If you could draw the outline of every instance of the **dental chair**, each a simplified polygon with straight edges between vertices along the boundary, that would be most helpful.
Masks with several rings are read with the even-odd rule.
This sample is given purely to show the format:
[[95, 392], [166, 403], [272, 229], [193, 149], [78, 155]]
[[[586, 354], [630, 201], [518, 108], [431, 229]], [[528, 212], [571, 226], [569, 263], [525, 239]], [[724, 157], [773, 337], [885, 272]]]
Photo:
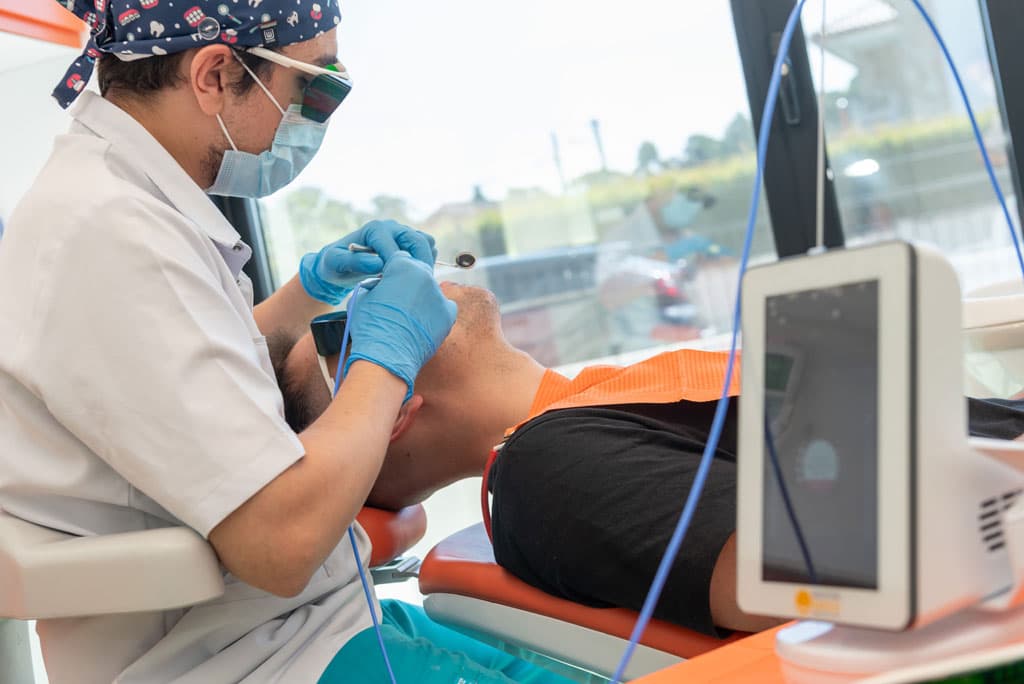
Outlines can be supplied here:
[[[195, 532], [184, 526], [80, 538], [24, 521], [0, 509], [0, 657], [0, 682], [23, 682], [29, 675], [27, 631], [24, 624], [13, 621], [176, 609], [219, 597], [224, 590], [221, 566], [211, 546]], [[376, 584], [398, 581], [414, 575], [419, 561], [399, 557], [423, 537], [427, 527], [424, 507], [415, 505], [394, 513], [367, 507], [356, 517], [372, 541], [370, 565]]]
[[[467, 528], [447, 538], [432, 549], [422, 562], [419, 575], [420, 592], [425, 595], [424, 609], [432, 619], [478, 639], [522, 656], [526, 651], [569, 666], [562, 674], [582, 682], [594, 681], [590, 674], [606, 679], [613, 673], [625, 649], [638, 616], [638, 612], [620, 608], [592, 608], [550, 595], [523, 582], [496, 564], [491, 544], [482, 523]], [[652, 619], [626, 672], [626, 678], [632, 679], [678, 663], [744, 637], [747, 633], [735, 633], [721, 640], [659, 620]]]

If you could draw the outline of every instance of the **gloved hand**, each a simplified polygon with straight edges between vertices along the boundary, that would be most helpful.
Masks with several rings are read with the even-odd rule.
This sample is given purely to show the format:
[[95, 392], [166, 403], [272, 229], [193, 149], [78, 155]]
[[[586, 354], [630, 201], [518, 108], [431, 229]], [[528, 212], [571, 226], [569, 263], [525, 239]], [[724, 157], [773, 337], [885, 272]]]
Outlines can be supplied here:
[[448, 334], [455, 321], [457, 310], [455, 302], [445, 298], [435, 280], [430, 267], [402, 252], [396, 252], [385, 265], [382, 279], [370, 291], [361, 291], [357, 300], [355, 310], [350, 313], [350, 331], [352, 350], [346, 362], [345, 373], [356, 360], [366, 360], [385, 368], [407, 383], [406, 401], [412, 396], [414, 380], [420, 369], [432, 356]]
[[[427, 234], [391, 220], [385, 221], [371, 221], [358, 230], [316, 252], [307, 253], [300, 262], [299, 274], [301, 283], [308, 294], [315, 299], [333, 305], [339, 304], [359, 282], [371, 275], [380, 273], [388, 259], [401, 249], [432, 268], [437, 256], [434, 238]], [[372, 248], [377, 254], [351, 252], [348, 247], [352, 242]]]

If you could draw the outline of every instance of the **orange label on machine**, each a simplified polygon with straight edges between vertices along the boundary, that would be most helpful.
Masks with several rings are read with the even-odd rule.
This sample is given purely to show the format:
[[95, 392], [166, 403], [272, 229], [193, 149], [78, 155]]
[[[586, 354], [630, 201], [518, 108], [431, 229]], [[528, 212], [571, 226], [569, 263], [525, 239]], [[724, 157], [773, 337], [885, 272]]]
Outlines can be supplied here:
[[837, 617], [840, 611], [840, 600], [838, 594], [829, 592], [821, 593], [805, 589], [798, 589], [794, 595], [794, 608], [801, 617]]

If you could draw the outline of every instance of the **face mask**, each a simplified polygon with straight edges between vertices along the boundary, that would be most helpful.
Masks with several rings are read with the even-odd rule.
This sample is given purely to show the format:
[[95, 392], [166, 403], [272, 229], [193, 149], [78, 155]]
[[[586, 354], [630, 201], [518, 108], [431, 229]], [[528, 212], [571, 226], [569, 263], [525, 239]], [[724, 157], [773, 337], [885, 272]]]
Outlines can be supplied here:
[[270, 149], [257, 155], [238, 150], [221, 117], [217, 114], [217, 120], [232, 149], [225, 151], [218, 174], [212, 186], [205, 191], [209, 194], [238, 197], [257, 198], [272, 194], [294, 180], [318, 152], [327, 128], [327, 123], [317, 123], [301, 115], [301, 105], [291, 105], [285, 111], [265, 86], [243, 62], [242, 64], [283, 115]]

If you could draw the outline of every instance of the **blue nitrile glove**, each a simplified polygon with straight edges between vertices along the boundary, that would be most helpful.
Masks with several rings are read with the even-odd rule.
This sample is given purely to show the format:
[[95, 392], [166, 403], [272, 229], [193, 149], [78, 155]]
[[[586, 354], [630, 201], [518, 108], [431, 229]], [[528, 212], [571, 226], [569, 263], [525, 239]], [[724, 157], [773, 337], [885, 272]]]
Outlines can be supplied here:
[[[386, 261], [399, 250], [403, 250], [432, 268], [437, 256], [434, 238], [427, 234], [391, 220], [385, 221], [371, 221], [358, 230], [316, 252], [307, 253], [301, 260], [299, 271], [300, 280], [307, 293], [315, 299], [333, 305], [339, 304], [359, 282], [370, 276], [381, 272]], [[351, 252], [348, 248], [351, 243], [361, 244], [374, 250], [376, 254]]]
[[402, 252], [396, 252], [384, 266], [382, 279], [369, 291], [361, 292], [350, 322], [352, 350], [345, 364], [345, 374], [354, 361], [362, 359], [383, 367], [407, 383], [406, 401], [412, 396], [414, 380], [420, 369], [432, 356], [451, 330], [456, 318], [457, 308], [455, 302], [445, 298], [435, 280], [430, 267]]

